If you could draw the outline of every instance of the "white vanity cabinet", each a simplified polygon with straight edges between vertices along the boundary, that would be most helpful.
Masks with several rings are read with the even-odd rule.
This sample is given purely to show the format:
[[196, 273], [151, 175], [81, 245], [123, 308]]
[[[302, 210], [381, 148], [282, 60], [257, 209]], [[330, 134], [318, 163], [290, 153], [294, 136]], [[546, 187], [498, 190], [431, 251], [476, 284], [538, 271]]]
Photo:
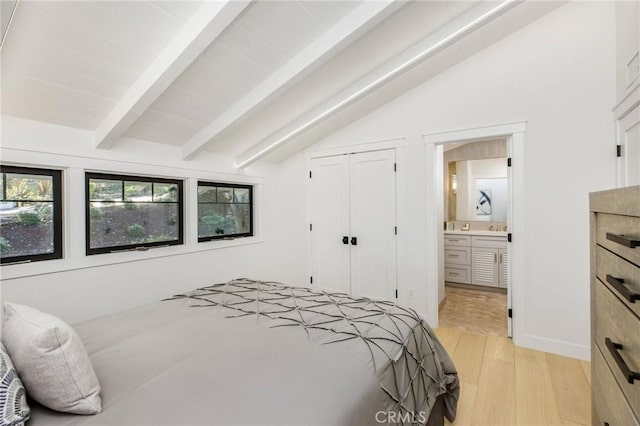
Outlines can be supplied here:
[[507, 288], [508, 280], [508, 253], [506, 247], [499, 249], [499, 288]]
[[445, 233], [445, 281], [493, 287], [507, 288], [508, 270], [507, 239], [505, 235], [485, 235], [488, 233], [475, 234], [471, 231], [468, 235], [464, 235]]
[[444, 240], [445, 277], [445, 281], [468, 284], [471, 284], [471, 236], [467, 235], [445, 235]]

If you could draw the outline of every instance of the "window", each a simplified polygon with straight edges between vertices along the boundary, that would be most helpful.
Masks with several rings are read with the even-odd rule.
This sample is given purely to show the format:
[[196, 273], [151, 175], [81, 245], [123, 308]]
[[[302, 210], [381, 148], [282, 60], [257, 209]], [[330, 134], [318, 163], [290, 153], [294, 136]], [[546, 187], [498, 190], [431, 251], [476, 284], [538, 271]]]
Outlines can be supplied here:
[[249, 185], [241, 185], [206, 182], [198, 182], [198, 241], [202, 242], [217, 239], [253, 236], [253, 214], [252, 210], [253, 204], [253, 188]]
[[86, 221], [87, 226], [86, 245], [88, 255], [166, 245], [178, 245], [183, 243], [183, 182], [179, 180], [91, 173], [86, 173], [86, 198], [87, 202]]
[[0, 166], [0, 259], [2, 264], [7, 263], [56, 259], [62, 258], [62, 202], [61, 171], [22, 167]]

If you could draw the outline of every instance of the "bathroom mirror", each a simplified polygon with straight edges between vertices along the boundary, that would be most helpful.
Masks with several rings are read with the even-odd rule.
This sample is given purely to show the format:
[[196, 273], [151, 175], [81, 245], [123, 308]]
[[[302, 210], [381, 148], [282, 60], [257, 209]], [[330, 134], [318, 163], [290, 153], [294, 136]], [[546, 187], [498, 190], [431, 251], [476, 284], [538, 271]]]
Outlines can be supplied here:
[[450, 163], [449, 168], [450, 173], [449, 180], [450, 189], [447, 191], [449, 198], [448, 220], [469, 222], [477, 221], [505, 223], [507, 219], [508, 193], [507, 166], [506, 158], [496, 158], [492, 159], [470, 160], [457, 161]]

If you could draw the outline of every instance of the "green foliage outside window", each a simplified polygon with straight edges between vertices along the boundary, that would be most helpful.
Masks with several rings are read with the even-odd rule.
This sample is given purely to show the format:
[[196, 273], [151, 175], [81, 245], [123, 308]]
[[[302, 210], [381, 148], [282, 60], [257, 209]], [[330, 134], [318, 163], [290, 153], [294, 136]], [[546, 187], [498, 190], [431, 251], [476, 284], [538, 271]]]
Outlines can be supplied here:
[[12, 247], [10, 242], [3, 237], [0, 237], [0, 253], [5, 253], [10, 251]]

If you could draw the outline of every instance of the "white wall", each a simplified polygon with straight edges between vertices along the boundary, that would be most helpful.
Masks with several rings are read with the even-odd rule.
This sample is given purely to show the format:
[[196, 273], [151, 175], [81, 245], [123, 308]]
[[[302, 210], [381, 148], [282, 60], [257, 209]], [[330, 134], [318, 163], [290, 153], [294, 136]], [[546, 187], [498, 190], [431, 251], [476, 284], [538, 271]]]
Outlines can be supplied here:
[[[422, 136], [426, 134], [523, 121], [528, 121], [524, 145], [524, 164], [514, 164], [524, 169], [525, 232], [513, 237], [523, 240], [526, 253], [524, 304], [513, 315], [524, 317], [522, 336], [516, 336], [518, 344], [587, 359], [589, 355], [589, 254], [588, 192], [614, 187], [615, 161], [611, 149], [613, 127], [611, 111], [615, 98], [615, 36], [613, 3], [576, 2], [568, 4], [475, 55], [316, 144], [312, 150], [406, 137], [405, 161], [400, 165], [406, 184], [398, 190], [405, 201], [400, 219], [407, 256], [400, 264], [404, 278], [399, 284], [400, 300], [410, 303], [417, 311], [432, 317], [434, 313], [428, 312], [427, 287], [438, 285], [426, 281], [425, 261], [427, 257], [425, 205], [437, 201], [426, 196], [426, 176], [433, 178], [434, 170], [426, 162]], [[281, 271], [281, 276], [304, 283], [304, 210], [301, 202], [282, 223], [280, 235], [266, 244], [278, 249], [278, 259], [295, 268]], [[304, 199], [304, 168], [302, 155], [283, 163], [279, 179], [290, 184], [286, 199]], [[416, 299], [407, 301], [406, 288], [416, 287]]]
[[[111, 150], [94, 150], [91, 132], [3, 116], [0, 155], [3, 163], [60, 168], [64, 170], [65, 236], [65, 259], [18, 265], [5, 265], [0, 268], [2, 297], [4, 301], [27, 304], [51, 313], [72, 323], [162, 299], [176, 293], [239, 277], [269, 279], [270, 262], [266, 262], [263, 241], [270, 229], [264, 219], [269, 210], [266, 203], [269, 186], [264, 178], [270, 174], [271, 166], [256, 166], [244, 172], [236, 170], [232, 159], [204, 154], [196, 161], [188, 162], [176, 161], [180, 156], [179, 148], [140, 141], [132, 143], [122, 140]], [[85, 256], [84, 170], [174, 177], [185, 179], [186, 230], [185, 245], [151, 249], [146, 252], [132, 252]], [[256, 237], [230, 241], [217, 241], [197, 244], [196, 200], [192, 195], [198, 178], [220, 181], [255, 183]]]

